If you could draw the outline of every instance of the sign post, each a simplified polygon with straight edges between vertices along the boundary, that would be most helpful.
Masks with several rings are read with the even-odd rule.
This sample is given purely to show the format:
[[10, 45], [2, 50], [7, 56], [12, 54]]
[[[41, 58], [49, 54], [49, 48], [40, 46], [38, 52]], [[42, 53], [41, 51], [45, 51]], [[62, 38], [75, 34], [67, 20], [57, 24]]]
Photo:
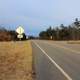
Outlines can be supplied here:
[[53, 38], [53, 36], [50, 36], [51, 41]]
[[18, 32], [17, 38], [19, 38], [21, 40], [23, 37], [24, 30], [22, 26], [19, 26], [16, 30], [17, 34]]

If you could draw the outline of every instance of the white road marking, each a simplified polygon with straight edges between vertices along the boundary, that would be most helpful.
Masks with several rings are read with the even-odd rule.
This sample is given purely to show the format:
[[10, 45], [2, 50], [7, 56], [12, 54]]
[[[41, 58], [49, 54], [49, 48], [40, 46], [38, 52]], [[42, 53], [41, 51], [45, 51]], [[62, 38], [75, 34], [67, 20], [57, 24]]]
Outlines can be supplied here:
[[72, 80], [72, 79], [60, 66], [48, 55], [47, 54], [36, 42], [33, 43], [46, 55], [49, 59], [60, 71], [67, 79], [68, 80]]
[[45, 43], [53, 46], [56, 47], [68, 50], [74, 53], [80, 54], [80, 52], [75, 50], [73, 50], [70, 48], [69, 48], [62, 46], [55, 44], [47, 43], [49, 42], [43, 42]]

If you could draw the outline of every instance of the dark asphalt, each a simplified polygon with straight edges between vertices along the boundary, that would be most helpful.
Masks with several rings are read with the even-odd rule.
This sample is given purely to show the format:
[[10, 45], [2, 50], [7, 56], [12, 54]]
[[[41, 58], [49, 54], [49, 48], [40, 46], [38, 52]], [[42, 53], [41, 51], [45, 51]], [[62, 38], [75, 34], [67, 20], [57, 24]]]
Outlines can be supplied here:
[[48, 57], [49, 56], [63, 69], [69, 76], [72, 80], [80, 80], [80, 56], [79, 52], [78, 55], [76, 51], [76, 53], [69, 50], [60, 48], [61, 47], [56, 47], [54, 44], [46, 42], [47, 41], [41, 41], [37, 40], [39, 41], [31, 41], [32, 43], [33, 56], [34, 66], [35, 64], [36, 75], [37, 73], [36, 78], [36, 80], [70, 80], [66, 78], [65, 75], [62, 74], [62, 73], [50, 60], [36, 45], [35, 43], [37, 43], [41, 48], [42, 49], [46, 52], [47, 55], [48, 53]]

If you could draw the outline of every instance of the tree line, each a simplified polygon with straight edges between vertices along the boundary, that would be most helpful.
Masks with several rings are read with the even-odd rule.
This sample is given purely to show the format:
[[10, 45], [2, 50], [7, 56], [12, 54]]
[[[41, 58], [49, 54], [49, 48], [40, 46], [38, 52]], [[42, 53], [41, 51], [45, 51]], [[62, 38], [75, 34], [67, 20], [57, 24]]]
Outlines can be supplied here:
[[39, 34], [39, 38], [42, 39], [46, 39], [59, 40], [80, 40], [80, 22], [77, 17], [74, 22], [70, 25], [66, 26], [63, 24], [59, 25], [61, 26], [55, 27], [55, 25], [53, 29], [51, 26], [47, 29], [45, 31], [41, 31]]
[[[18, 35], [15, 30], [8, 30], [3, 27], [0, 26], [0, 41], [18, 41], [19, 39], [18, 40], [17, 36]], [[22, 40], [26, 40], [26, 36], [24, 32], [23, 34], [23, 36]]]

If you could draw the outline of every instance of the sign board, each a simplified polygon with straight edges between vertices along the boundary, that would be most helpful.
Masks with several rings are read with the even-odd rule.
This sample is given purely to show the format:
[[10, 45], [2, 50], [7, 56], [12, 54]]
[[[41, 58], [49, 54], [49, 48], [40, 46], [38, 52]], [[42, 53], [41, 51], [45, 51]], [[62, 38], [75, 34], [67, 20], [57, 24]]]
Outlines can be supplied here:
[[19, 38], [21, 40], [23, 37], [24, 30], [22, 26], [19, 26], [16, 30], [17, 34], [18, 32], [17, 38]]
[[21, 35], [17, 35], [17, 37], [21, 39], [22, 37], [23, 39], [23, 35], [19, 34]]
[[21, 35], [22, 34], [24, 33], [24, 28], [23, 30], [22, 26], [19, 26], [16, 30], [17, 33]]

